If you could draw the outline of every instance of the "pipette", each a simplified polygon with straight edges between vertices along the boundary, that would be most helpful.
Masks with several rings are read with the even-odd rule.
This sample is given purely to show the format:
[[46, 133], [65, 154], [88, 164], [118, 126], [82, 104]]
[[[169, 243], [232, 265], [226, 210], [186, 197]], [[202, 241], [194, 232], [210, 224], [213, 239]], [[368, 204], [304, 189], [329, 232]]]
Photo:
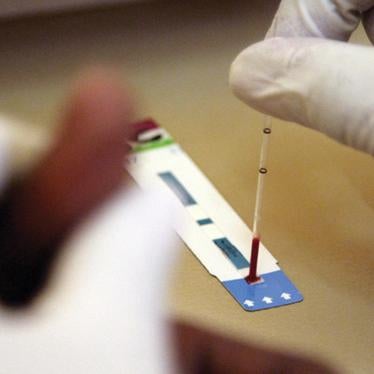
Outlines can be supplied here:
[[257, 274], [257, 268], [260, 240], [260, 232], [261, 214], [263, 202], [263, 197], [265, 177], [268, 171], [267, 166], [268, 151], [269, 145], [270, 135], [272, 131], [272, 117], [265, 115], [264, 120], [263, 133], [259, 164], [256, 196], [253, 223], [253, 235], [251, 249], [250, 263], [249, 274], [246, 278], [248, 283], [255, 283], [260, 281], [262, 279]]

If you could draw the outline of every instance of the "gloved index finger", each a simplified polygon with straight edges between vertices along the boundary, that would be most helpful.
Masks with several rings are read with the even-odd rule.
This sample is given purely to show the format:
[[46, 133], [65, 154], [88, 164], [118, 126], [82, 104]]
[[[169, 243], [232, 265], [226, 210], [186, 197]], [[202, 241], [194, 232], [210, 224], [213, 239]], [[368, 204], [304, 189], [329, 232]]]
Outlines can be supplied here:
[[284, 37], [316, 37], [347, 41], [360, 22], [362, 17], [362, 13], [368, 10], [374, 6], [374, 0], [291, 0], [282, 0], [270, 28], [266, 34], [266, 38], [279, 36]]

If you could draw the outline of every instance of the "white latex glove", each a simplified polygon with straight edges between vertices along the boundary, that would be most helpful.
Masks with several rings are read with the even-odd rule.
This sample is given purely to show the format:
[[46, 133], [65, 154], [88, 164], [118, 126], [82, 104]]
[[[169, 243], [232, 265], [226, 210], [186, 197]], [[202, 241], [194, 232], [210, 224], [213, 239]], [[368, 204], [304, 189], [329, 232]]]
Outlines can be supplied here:
[[165, 318], [165, 307], [166, 291], [169, 287], [169, 276], [176, 257], [175, 236], [170, 227], [176, 220], [172, 203], [159, 193], [141, 193], [135, 189], [125, 190], [115, 197], [81, 227], [67, 244], [53, 284], [33, 310], [22, 313], [0, 311], [0, 330], [1, 374], [30, 373], [108, 374], [139, 373], [165, 374], [174, 372], [168, 327]]
[[362, 19], [370, 40], [374, 42], [374, 0], [283, 0], [268, 32], [266, 41], [255, 44], [242, 51], [232, 64], [230, 75], [230, 84], [235, 94], [247, 104], [260, 111], [285, 120], [299, 123], [322, 132], [349, 146], [374, 155], [374, 48], [349, 44], [346, 41]]

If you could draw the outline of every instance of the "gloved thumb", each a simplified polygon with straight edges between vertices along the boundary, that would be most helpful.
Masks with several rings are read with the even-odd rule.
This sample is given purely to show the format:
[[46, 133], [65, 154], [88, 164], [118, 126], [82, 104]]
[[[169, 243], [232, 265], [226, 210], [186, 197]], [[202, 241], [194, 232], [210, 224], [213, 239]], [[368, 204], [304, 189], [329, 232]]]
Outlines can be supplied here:
[[257, 110], [285, 120], [299, 123], [322, 132], [344, 144], [374, 155], [374, 91], [372, 87], [374, 80], [374, 48], [340, 42], [315, 38], [272, 38], [253, 45], [242, 51], [232, 64], [230, 74], [230, 84], [235, 94], [244, 102]]

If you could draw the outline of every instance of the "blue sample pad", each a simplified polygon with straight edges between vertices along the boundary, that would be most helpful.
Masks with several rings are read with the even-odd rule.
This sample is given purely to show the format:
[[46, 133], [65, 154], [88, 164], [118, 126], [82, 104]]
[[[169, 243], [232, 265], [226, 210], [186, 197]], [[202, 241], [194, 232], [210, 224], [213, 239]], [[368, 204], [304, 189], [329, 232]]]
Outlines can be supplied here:
[[225, 281], [222, 282], [223, 285], [244, 309], [251, 311], [273, 308], [302, 301], [303, 297], [297, 289], [283, 272], [282, 270], [277, 271], [261, 275], [261, 281], [254, 284], [248, 284], [244, 278], [240, 279]]

